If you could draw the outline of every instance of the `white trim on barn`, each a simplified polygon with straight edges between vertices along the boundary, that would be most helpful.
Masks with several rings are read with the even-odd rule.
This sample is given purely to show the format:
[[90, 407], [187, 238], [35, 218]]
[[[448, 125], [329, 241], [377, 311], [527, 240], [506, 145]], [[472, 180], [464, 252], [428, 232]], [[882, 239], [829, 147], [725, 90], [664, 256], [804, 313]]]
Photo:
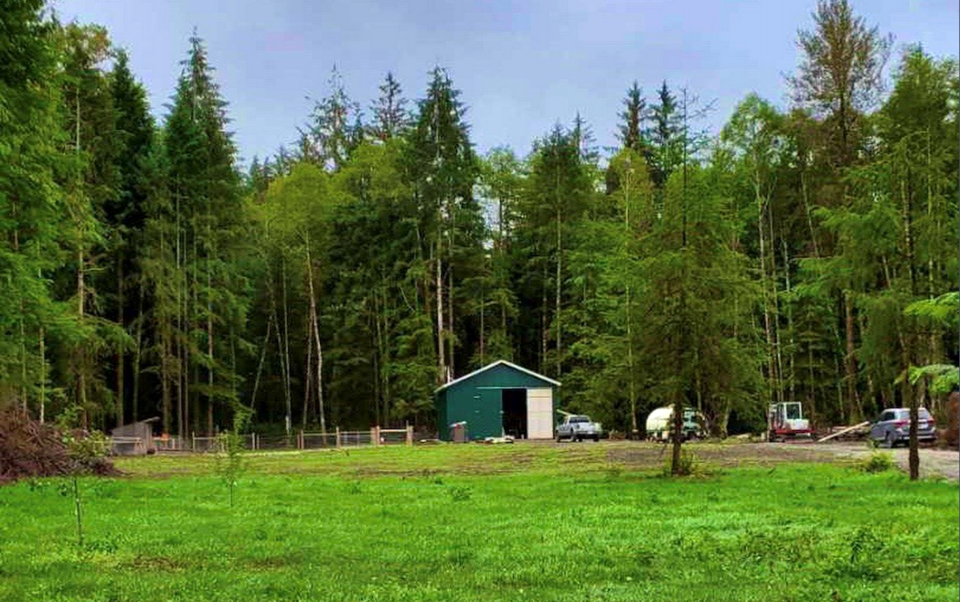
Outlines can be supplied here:
[[531, 388], [526, 390], [527, 394], [527, 438], [532, 439], [549, 439], [553, 437], [554, 432], [553, 409], [553, 388]]
[[435, 393], [447, 388], [462, 381], [500, 365], [505, 365], [556, 386], [561, 386], [560, 382], [517, 365], [505, 360], [499, 360], [447, 383], [435, 389]]

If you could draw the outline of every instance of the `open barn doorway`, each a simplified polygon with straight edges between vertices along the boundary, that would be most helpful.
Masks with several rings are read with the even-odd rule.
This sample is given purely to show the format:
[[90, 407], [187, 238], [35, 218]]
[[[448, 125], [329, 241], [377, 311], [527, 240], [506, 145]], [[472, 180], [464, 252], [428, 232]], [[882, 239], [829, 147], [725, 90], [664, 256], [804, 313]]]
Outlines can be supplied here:
[[501, 393], [502, 405], [502, 421], [504, 434], [519, 439], [528, 439], [527, 394], [526, 389], [503, 389]]

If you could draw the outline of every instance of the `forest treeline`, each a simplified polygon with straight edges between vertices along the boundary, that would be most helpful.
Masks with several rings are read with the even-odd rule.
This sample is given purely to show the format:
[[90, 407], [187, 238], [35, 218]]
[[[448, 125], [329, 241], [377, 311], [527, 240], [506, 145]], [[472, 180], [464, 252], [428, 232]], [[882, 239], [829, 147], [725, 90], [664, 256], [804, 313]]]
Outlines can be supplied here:
[[1, 0], [0, 55], [0, 404], [18, 404], [45, 420], [65, 415], [99, 429], [158, 415], [169, 434], [225, 429], [239, 405], [253, 409], [255, 425], [321, 428], [433, 423], [432, 393], [436, 386], [496, 359], [507, 359], [562, 381], [561, 406], [589, 413], [610, 429], [630, 433], [652, 408], [682, 400], [702, 410], [716, 434], [762, 427], [768, 402], [798, 399], [817, 423], [852, 423], [885, 407], [920, 403], [939, 411], [943, 392], [956, 385], [958, 257], [958, 70], [955, 58], [930, 56], [918, 45], [899, 47], [856, 14], [845, 0], [823, 0], [797, 37], [802, 59], [784, 85], [793, 99], [787, 111], [753, 94], [743, 99], [718, 135], [703, 131], [703, 116], [712, 108], [692, 91], [665, 83], [649, 96], [634, 83], [622, 101], [617, 149], [599, 149], [581, 116], [550, 127], [525, 156], [503, 147], [480, 155], [470, 140], [468, 104], [442, 67], [429, 71], [429, 85], [413, 102], [390, 73], [366, 108], [350, 98], [335, 70], [295, 144], [240, 169], [227, 111], [201, 38], [190, 37], [174, 95], [157, 123], [126, 56], [101, 26], [58, 22], [42, 0]]

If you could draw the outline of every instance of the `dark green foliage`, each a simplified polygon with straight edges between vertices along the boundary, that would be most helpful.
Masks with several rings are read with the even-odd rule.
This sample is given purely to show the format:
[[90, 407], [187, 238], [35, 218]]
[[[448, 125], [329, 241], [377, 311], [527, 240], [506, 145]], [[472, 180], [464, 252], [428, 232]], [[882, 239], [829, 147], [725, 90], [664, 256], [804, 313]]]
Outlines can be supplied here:
[[685, 89], [662, 85], [648, 100], [636, 82], [628, 89], [617, 124], [621, 148], [602, 158], [587, 122], [577, 113], [569, 127], [556, 125], [523, 156], [499, 147], [478, 158], [470, 138], [466, 104], [443, 68], [433, 68], [423, 98], [408, 108], [398, 81], [388, 72], [366, 120], [335, 70], [298, 143], [252, 163], [241, 178], [227, 115], [204, 45], [195, 34], [163, 122], [155, 125], [128, 58], [98, 25], [61, 24], [43, 15], [43, 2], [10, 0], [0, 15], [0, 288], [0, 344], [0, 404], [16, 403], [44, 417], [73, 411], [86, 426], [101, 427], [157, 415], [168, 434], [221, 433], [241, 406], [251, 410], [250, 428], [262, 431], [324, 430], [414, 424], [426, 433], [437, 430], [431, 397], [437, 385], [501, 358], [561, 379], [561, 408], [591, 413], [608, 431], [639, 437], [649, 411], [668, 404], [698, 407], [714, 435], [761, 428], [768, 402], [800, 400], [815, 427], [858, 421], [884, 407], [924, 405], [943, 420], [943, 395], [956, 385], [957, 323], [944, 318], [955, 307], [958, 282], [958, 76], [956, 60], [928, 57], [920, 47], [906, 47], [887, 89], [880, 85], [889, 42], [854, 13], [846, 0], [822, 1], [799, 39], [802, 60], [790, 84], [796, 105], [788, 113], [751, 93], [741, 102], [718, 137], [693, 130], [703, 111]]

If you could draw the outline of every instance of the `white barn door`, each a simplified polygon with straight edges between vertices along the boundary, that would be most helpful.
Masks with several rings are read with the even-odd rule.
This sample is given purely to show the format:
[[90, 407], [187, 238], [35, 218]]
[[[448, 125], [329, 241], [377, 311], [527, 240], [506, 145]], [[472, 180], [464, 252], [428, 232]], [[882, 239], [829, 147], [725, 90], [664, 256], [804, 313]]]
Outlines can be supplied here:
[[527, 389], [527, 435], [529, 439], [553, 439], [553, 404], [551, 388], [538, 388], [536, 389]]

